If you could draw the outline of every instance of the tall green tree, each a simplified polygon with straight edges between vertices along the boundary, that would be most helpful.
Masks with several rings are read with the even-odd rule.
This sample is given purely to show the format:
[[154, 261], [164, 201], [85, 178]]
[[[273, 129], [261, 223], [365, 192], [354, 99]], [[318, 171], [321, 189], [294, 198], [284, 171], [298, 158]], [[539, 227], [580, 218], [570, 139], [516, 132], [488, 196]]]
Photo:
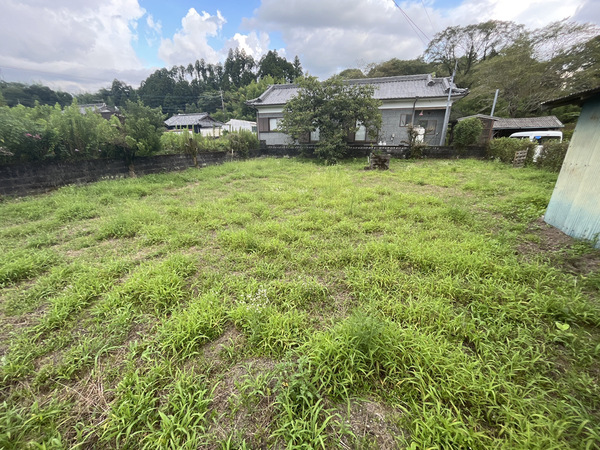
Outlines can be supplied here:
[[354, 85], [346, 83], [337, 76], [320, 83], [315, 77], [306, 77], [300, 80], [298, 94], [285, 104], [282, 121], [279, 126], [280, 130], [289, 135], [292, 139], [303, 140], [312, 132], [319, 131], [319, 141], [315, 152], [318, 157], [324, 160], [329, 164], [334, 164], [341, 158], [345, 156], [347, 149], [347, 139], [350, 133], [355, 133], [361, 125], [365, 127], [369, 136], [377, 136], [381, 126], [381, 114], [379, 110], [380, 102], [373, 98], [374, 88], [369, 85]]
[[129, 101], [137, 101], [137, 93], [135, 89], [123, 82], [117, 79], [114, 79], [111, 85], [110, 89], [103, 88], [98, 91], [97, 96], [101, 98], [106, 104], [117, 106], [124, 106]]
[[440, 74], [444, 76], [450, 76], [453, 72], [456, 63], [458, 62], [457, 73], [457, 79], [459, 83], [464, 84], [469, 81], [468, 76], [477, 63], [487, 60], [496, 55], [504, 48], [511, 45], [524, 35], [524, 27], [512, 22], [491, 20], [486, 22], [464, 26], [451, 26], [434, 36], [424, 53], [424, 60], [438, 65]]
[[396, 58], [372, 66], [368, 73], [368, 77], [374, 78], [375, 77], [386, 77], [406, 75], [411, 75], [429, 73], [435, 71], [435, 64], [426, 62], [420, 58], [412, 60], [400, 60]]
[[474, 73], [477, 81], [471, 92], [472, 100], [487, 98], [491, 107], [491, 100], [496, 89], [500, 90], [496, 112], [498, 116], [519, 117], [533, 116], [540, 108], [541, 102], [554, 96], [559, 92], [561, 85], [560, 75], [551, 70], [548, 62], [536, 60], [533, 56], [533, 46], [529, 40], [524, 39], [503, 50], [499, 56], [479, 64]]
[[297, 68], [284, 57], [279, 56], [276, 50], [270, 50], [260, 60], [258, 66], [258, 77], [262, 78], [267, 76], [271, 76], [275, 79], [284, 79], [289, 82], [293, 82], [298, 77], [302, 75], [301, 66]]

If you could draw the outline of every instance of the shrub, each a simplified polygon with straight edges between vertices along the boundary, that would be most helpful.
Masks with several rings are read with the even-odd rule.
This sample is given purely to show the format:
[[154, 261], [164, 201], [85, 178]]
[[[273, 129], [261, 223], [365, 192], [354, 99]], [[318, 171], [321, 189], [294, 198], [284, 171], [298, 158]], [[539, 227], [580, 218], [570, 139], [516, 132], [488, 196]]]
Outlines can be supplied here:
[[536, 163], [538, 167], [554, 172], [560, 172], [569, 144], [569, 141], [558, 142], [556, 141], [550, 141], [544, 144], [541, 152]]
[[237, 132], [229, 133], [220, 138], [205, 137], [200, 134], [185, 131], [184, 133], [164, 133], [161, 140], [164, 150], [170, 153], [181, 153], [190, 154], [196, 163], [196, 155], [201, 152], [212, 151], [233, 151], [242, 156], [248, 156], [248, 150], [257, 149], [259, 145], [258, 138], [254, 133], [244, 130]]
[[481, 122], [478, 118], [471, 118], [458, 122], [454, 129], [454, 145], [459, 149], [464, 149], [470, 145], [474, 145], [478, 140], [483, 130], [483, 126]]
[[516, 152], [522, 150], [528, 150], [527, 161], [530, 162], [537, 143], [535, 143], [525, 139], [503, 138], [497, 138], [499, 139], [494, 139], [489, 143], [487, 155], [489, 159], [497, 159], [506, 163], [512, 163]]
[[257, 149], [259, 146], [259, 142], [257, 136], [253, 133], [249, 131], [245, 130], [240, 130], [240, 131], [227, 134], [224, 138], [228, 141], [229, 149], [237, 153], [241, 156], [246, 157], [248, 156], [249, 150]]

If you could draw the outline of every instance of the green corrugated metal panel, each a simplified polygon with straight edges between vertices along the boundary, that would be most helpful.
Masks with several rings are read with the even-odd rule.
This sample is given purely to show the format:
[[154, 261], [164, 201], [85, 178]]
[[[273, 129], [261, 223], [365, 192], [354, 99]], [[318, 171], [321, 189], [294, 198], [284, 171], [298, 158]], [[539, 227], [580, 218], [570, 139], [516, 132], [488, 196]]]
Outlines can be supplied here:
[[600, 94], [587, 101], [584, 105], [554, 190], [545, 215], [545, 221], [573, 237], [597, 241], [596, 245], [600, 248], [600, 180]]

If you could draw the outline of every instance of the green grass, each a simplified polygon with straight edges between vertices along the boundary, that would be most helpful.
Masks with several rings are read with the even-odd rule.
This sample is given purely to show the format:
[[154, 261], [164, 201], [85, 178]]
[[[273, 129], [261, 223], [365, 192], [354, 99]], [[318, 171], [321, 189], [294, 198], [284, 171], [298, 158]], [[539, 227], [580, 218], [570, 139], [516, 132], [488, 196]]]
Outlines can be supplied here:
[[362, 160], [329, 167], [295, 159], [258, 159], [177, 173], [67, 187], [46, 195], [4, 200], [0, 203], [0, 448], [409, 448], [598, 448], [600, 444], [600, 252], [582, 241], [552, 247], [538, 219], [545, 212], [557, 175], [481, 161], [392, 161], [390, 172], [364, 172]]

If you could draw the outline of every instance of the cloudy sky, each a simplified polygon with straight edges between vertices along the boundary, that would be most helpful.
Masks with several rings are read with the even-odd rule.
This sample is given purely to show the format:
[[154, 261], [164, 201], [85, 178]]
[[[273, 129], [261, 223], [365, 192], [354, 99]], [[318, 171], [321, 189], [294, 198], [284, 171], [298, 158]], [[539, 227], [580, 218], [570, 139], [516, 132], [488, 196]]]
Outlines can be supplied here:
[[2, 0], [0, 7], [0, 80], [43, 83], [73, 93], [88, 92], [109, 86], [115, 77], [135, 87], [157, 68], [190, 63], [201, 58], [213, 63], [223, 61], [229, 48], [241, 47], [258, 59], [272, 48], [291, 60], [298, 54], [306, 72], [323, 78], [349, 67], [359, 67], [393, 58], [408, 59], [421, 55], [431, 37], [449, 25], [463, 25], [493, 19], [515, 21], [533, 29], [567, 17], [582, 22], [590, 22], [600, 25], [600, 8], [596, 0], [276, 0], [170, 0]]

